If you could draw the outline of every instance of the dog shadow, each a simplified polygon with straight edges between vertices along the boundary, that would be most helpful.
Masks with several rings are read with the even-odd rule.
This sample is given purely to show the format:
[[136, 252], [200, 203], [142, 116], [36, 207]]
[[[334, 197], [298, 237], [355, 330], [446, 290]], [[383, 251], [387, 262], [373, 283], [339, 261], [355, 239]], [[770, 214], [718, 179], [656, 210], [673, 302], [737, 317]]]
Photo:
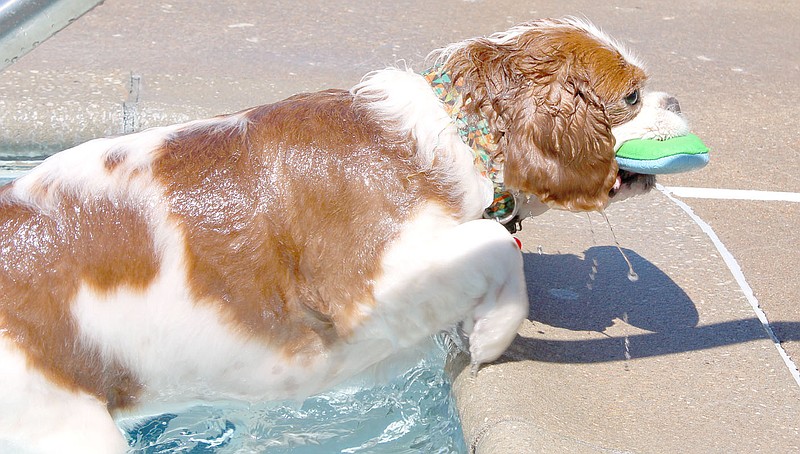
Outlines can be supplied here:
[[591, 247], [585, 253], [583, 259], [574, 255], [556, 255], [524, 254], [525, 272], [531, 306], [529, 315], [531, 319], [551, 326], [577, 331], [593, 331], [602, 332], [613, 324], [615, 319], [625, 319], [629, 324], [648, 331], [661, 332], [679, 327], [695, 327], [699, 320], [698, 311], [689, 296], [663, 272], [657, 267], [629, 249], [623, 249], [639, 279], [632, 282], [628, 277], [629, 268], [622, 255], [616, 247]]
[[[628, 265], [616, 247], [603, 246], [589, 248], [582, 258], [572, 255], [548, 255], [529, 253], [523, 254], [530, 305], [529, 318], [536, 330], [537, 323], [573, 331], [603, 333], [609, 327], [621, 321], [645, 331], [628, 336], [593, 336], [589, 339], [567, 340], [518, 336], [498, 362], [529, 360], [563, 363], [593, 363], [624, 360], [628, 357], [641, 358], [706, 349], [771, 337], [758, 319], [752, 318], [700, 326], [698, 310], [690, 296], [664, 272], [632, 250], [624, 250], [639, 278], [635, 282], [628, 279]], [[781, 340], [795, 340], [800, 338], [800, 323], [776, 323], [775, 328], [785, 335]]]

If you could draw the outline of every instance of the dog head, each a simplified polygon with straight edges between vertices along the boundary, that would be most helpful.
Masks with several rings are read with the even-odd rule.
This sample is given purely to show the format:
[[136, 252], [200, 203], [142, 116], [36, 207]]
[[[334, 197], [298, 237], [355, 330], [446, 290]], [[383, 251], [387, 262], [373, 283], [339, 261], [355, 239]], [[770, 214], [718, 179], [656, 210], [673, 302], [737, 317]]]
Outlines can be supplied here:
[[465, 107], [469, 112], [487, 118], [498, 147], [496, 159], [503, 161], [503, 177], [506, 188], [534, 196], [548, 206], [576, 211], [602, 210], [610, 200], [629, 188], [649, 190], [654, 184], [654, 177], [618, 172], [614, 151], [624, 139], [653, 137], [667, 138], [689, 131], [675, 100], [665, 95], [645, 96], [642, 91], [647, 77], [642, 65], [620, 45], [589, 23], [575, 19], [533, 21], [517, 26], [505, 32], [457, 43], [443, 50], [440, 59], [455, 81], [460, 79], [464, 86]]

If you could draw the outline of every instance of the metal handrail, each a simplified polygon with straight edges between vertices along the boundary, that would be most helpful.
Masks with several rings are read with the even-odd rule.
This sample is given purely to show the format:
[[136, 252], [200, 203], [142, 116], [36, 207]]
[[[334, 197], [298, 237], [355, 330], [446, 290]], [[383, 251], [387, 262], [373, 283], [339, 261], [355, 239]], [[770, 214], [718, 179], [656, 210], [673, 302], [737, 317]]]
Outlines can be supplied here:
[[17, 61], [22, 56], [102, 2], [104, 0], [0, 0], [0, 71]]

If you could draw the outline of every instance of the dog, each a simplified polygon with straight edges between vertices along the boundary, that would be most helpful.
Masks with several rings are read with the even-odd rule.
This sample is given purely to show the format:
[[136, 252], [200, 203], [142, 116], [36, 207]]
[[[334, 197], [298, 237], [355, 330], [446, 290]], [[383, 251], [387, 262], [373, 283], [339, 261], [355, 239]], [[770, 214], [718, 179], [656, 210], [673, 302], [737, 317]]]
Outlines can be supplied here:
[[524, 218], [552, 208], [580, 211], [603, 210], [609, 202], [652, 187], [654, 177], [618, 172], [614, 148], [628, 138], [677, 136], [689, 130], [674, 97], [661, 93], [643, 94], [646, 72], [629, 52], [587, 21], [567, 19], [533, 21], [487, 37], [467, 40], [441, 49], [430, 69], [420, 73], [396, 67], [372, 72], [350, 90], [332, 90], [297, 95], [278, 102], [219, 117], [88, 142], [49, 158], [27, 175], [0, 189], [0, 378], [0, 447], [33, 452], [124, 452], [128, 446], [114, 419], [196, 401], [301, 399], [342, 382], [458, 323], [467, 335], [473, 370], [501, 356], [529, 312], [521, 254], [509, 231]]

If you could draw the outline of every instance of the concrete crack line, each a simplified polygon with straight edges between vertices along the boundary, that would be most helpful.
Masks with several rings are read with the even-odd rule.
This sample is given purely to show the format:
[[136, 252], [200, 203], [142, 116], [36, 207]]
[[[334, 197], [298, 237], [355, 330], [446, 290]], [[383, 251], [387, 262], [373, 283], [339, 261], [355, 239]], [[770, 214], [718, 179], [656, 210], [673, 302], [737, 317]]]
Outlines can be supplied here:
[[800, 387], [800, 372], [797, 366], [781, 345], [780, 341], [774, 332], [752, 289], [748, 283], [737, 261], [708, 223], [703, 220], [685, 203], [675, 198], [670, 188], [665, 187], [658, 184], [655, 186], [672, 201], [680, 207], [701, 229], [707, 235], [721, 255], [730, 272], [732, 273], [741, 290], [776, 348], [795, 381]]

